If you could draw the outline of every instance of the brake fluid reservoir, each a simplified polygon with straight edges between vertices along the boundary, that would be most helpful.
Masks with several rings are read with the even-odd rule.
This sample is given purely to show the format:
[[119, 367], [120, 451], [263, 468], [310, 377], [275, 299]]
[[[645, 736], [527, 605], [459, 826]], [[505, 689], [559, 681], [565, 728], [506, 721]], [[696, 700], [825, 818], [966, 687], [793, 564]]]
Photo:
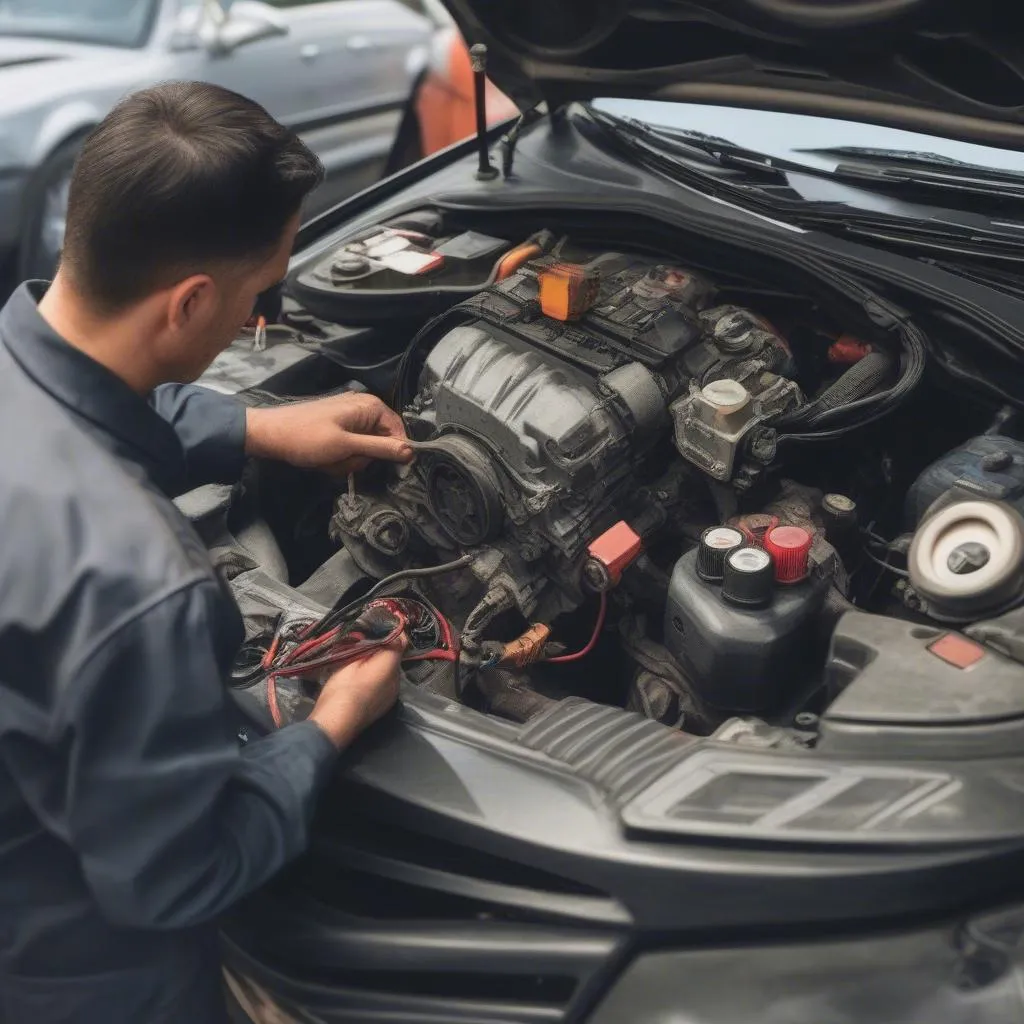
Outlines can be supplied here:
[[[795, 527], [777, 527], [786, 532], [773, 540], [768, 535], [764, 549], [739, 544], [728, 549], [720, 579], [705, 570], [713, 555], [696, 547], [676, 563], [671, 579], [664, 625], [665, 641], [700, 697], [711, 706], [735, 712], [760, 713], [782, 707], [806, 689], [816, 665], [821, 665], [823, 655], [815, 626], [831, 581], [808, 565], [795, 564], [798, 557], [806, 558], [809, 544], [802, 544]], [[709, 539], [724, 545], [727, 539], [712, 532]], [[787, 554], [777, 565], [771, 550]]]

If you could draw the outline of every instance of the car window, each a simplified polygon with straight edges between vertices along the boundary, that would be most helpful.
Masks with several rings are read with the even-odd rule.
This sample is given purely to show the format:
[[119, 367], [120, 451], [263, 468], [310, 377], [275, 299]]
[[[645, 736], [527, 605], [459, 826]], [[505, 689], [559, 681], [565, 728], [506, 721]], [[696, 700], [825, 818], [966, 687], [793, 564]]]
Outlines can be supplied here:
[[66, 0], [0, 0], [0, 36], [28, 36], [78, 42], [130, 47], [142, 45], [148, 38], [159, 0], [74, 0], [73, 4]]

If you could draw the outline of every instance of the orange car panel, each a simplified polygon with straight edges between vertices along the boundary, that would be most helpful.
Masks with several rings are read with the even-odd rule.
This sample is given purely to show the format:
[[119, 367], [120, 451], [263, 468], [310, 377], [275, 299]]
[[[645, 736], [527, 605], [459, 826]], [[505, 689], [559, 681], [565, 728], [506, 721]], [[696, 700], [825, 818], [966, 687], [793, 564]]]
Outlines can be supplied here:
[[[475, 121], [473, 76], [468, 49], [460, 35], [455, 32], [447, 48], [446, 68], [429, 68], [420, 87], [415, 103], [420, 130], [423, 155], [428, 155], [466, 138], [475, 132]], [[488, 80], [486, 92], [487, 124], [494, 124], [513, 116], [517, 109], [512, 101]]]

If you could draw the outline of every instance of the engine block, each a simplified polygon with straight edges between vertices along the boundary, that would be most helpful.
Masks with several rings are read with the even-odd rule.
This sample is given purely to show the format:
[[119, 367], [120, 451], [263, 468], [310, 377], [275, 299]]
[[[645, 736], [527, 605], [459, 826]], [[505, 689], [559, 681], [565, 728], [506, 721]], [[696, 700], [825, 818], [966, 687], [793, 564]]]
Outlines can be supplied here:
[[[413, 398], [402, 411], [410, 438], [418, 443], [415, 464], [399, 471], [383, 493], [342, 495], [331, 527], [370, 571], [383, 575], [414, 554], [474, 553], [473, 572], [481, 582], [506, 588], [523, 615], [551, 616], [581, 603], [587, 592], [586, 554], [589, 543], [620, 520], [657, 518], [656, 489], [646, 485], [680, 456], [671, 450], [674, 418], [677, 449], [691, 465], [697, 488], [703, 474], [720, 477], [741, 463], [737, 428], [689, 412], [703, 387], [727, 377], [756, 398], [760, 386], [789, 398], [772, 409], [796, 400], [799, 390], [783, 377], [789, 352], [768, 327], [742, 308], [713, 305], [714, 286], [687, 270], [639, 257], [610, 253], [576, 263], [573, 272], [594, 285], [585, 308], [555, 318], [544, 306], [545, 273], [561, 268], [554, 256], [543, 256], [439, 318], [439, 336], [427, 346]], [[723, 456], [722, 445], [732, 438], [736, 449]]]

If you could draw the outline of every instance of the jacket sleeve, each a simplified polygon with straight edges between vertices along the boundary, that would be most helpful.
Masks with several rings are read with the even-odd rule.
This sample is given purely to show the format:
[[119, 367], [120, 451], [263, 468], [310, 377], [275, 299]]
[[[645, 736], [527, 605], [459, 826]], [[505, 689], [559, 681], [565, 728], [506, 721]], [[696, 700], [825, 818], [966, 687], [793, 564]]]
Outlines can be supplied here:
[[235, 483], [239, 478], [243, 469], [246, 428], [245, 406], [236, 399], [197, 385], [167, 384], [154, 389], [150, 397], [150, 404], [174, 429], [184, 449], [189, 489], [211, 483]]
[[306, 846], [316, 792], [330, 775], [338, 752], [317, 725], [307, 722], [292, 725], [241, 749], [232, 732], [210, 624], [218, 600], [216, 584], [207, 580], [187, 586], [161, 599], [96, 642], [65, 681], [45, 755], [15, 772], [23, 793], [42, 821], [76, 851], [85, 880], [106, 917], [116, 925], [145, 928], [181, 928], [209, 920], [268, 879]]

